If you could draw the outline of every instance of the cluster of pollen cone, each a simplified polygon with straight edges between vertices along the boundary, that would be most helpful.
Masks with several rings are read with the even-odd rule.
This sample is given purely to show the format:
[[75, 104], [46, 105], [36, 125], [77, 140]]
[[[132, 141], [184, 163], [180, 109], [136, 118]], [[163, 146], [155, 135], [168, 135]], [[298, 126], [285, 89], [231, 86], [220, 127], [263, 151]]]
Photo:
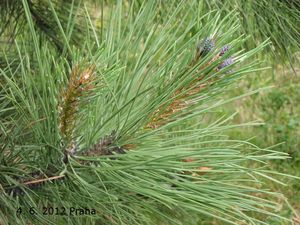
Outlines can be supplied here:
[[[199, 93], [210, 84], [209, 82], [197, 84], [200, 81], [206, 76], [201, 71], [207, 66], [221, 57], [230, 49], [230, 45], [226, 45], [221, 48], [218, 54], [211, 59], [205, 66], [199, 69], [193, 81], [189, 86], [175, 90], [172, 97], [172, 102], [166, 106], [167, 105], [163, 105], [153, 113], [151, 117], [151, 121], [144, 127], [147, 129], [156, 129], [166, 124], [171, 121], [172, 121], [171, 117], [175, 114], [182, 111], [186, 108], [193, 104], [196, 101], [190, 100], [193, 96]], [[212, 38], [207, 38], [199, 44], [198, 43], [197, 49], [192, 65], [197, 63], [200, 60], [206, 56], [215, 49], [215, 40]], [[218, 71], [234, 63], [234, 60], [231, 56], [223, 61], [217, 66], [216, 71]], [[231, 71], [227, 71], [227, 73]]]

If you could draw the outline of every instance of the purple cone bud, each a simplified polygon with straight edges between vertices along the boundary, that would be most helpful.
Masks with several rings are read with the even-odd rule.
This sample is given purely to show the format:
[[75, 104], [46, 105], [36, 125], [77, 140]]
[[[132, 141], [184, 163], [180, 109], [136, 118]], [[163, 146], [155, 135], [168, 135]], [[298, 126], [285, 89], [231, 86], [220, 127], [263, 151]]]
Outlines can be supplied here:
[[234, 61], [232, 57], [226, 59], [218, 66], [218, 70], [220, 70], [227, 66], [228, 66], [234, 63]]
[[215, 42], [211, 39], [210, 38], [206, 38], [206, 39], [199, 44], [198, 43], [197, 49], [197, 53], [198, 51], [199, 56], [203, 57], [209, 53], [215, 46]]
[[219, 55], [220, 56], [222, 56], [229, 50], [230, 46], [228, 45], [226, 45], [222, 47], [220, 52]]

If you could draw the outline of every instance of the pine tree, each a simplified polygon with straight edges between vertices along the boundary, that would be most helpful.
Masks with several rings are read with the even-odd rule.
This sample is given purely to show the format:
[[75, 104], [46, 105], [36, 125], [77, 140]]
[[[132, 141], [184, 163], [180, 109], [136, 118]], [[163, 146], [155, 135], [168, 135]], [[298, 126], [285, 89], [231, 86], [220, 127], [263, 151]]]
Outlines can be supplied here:
[[184, 218], [196, 215], [215, 218], [227, 224], [264, 224], [264, 215], [286, 220], [276, 213], [278, 206], [276, 199], [282, 196], [263, 188], [264, 179], [280, 182], [270, 175], [277, 173], [265, 167], [269, 160], [288, 158], [286, 154], [258, 147], [247, 140], [232, 140], [225, 135], [228, 129], [254, 125], [258, 123], [232, 124], [233, 115], [223, 115], [217, 120], [210, 119], [224, 104], [260, 91], [259, 90], [229, 99], [224, 98], [224, 94], [233, 88], [249, 74], [262, 70], [255, 56], [270, 44], [268, 40], [247, 51], [243, 47], [248, 39], [243, 35], [237, 35], [241, 30], [237, 12], [229, 12], [225, 15], [217, 11], [207, 12], [198, 1], [173, 3], [166, 7], [160, 1], [118, 1], [114, 4], [107, 2], [100, 4], [101, 16], [99, 20], [91, 18], [91, 5], [69, 1], [51, 1], [15, 0], [2, 3], [2, 35], [5, 41], [1, 57], [0, 81], [1, 86], [0, 99], [0, 224], [184, 224]]

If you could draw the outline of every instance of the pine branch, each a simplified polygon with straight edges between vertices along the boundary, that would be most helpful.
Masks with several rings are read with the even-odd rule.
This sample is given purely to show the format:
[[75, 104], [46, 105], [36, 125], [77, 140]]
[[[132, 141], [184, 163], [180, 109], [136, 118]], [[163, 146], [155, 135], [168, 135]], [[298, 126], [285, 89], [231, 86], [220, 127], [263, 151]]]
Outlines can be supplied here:
[[[227, 103], [259, 91], [254, 91], [241, 96], [229, 98], [221, 94], [230, 89], [248, 73], [257, 72], [256, 63], [248, 59], [262, 50], [268, 43], [264, 42], [250, 51], [237, 52], [245, 41], [244, 37], [233, 38], [240, 29], [233, 14], [222, 16], [212, 11], [201, 15], [202, 3], [195, 1], [167, 4], [165, 9], [156, 1], [146, 1], [139, 5], [135, 1], [124, 4], [119, 0], [116, 4], [108, 4], [102, 9], [101, 36], [95, 28], [92, 33], [85, 33], [81, 43], [84, 49], [68, 48], [73, 62], [79, 61], [79, 65], [73, 66], [69, 78], [65, 71], [69, 60], [63, 55], [54, 53], [58, 51], [31, 26], [32, 34], [27, 37], [34, 45], [15, 44], [17, 48], [23, 49], [27, 54], [23, 57], [22, 51], [18, 52], [20, 63], [18, 71], [8, 69], [0, 71], [5, 84], [0, 92], [0, 112], [1, 138], [5, 143], [1, 147], [0, 155], [1, 161], [0, 188], [6, 192], [0, 194], [0, 223], [9, 224], [11, 220], [17, 224], [63, 224], [67, 223], [78, 224], [138, 224], [185, 223], [183, 215], [199, 214], [203, 217], [215, 218], [224, 223], [261, 223], [266, 216], [282, 219], [276, 212], [278, 195], [260, 187], [265, 179], [280, 183], [276, 173], [265, 168], [269, 160], [285, 159], [288, 155], [269, 149], [262, 149], [245, 140], [231, 140], [226, 136], [228, 129], [241, 129], [254, 123], [231, 125], [232, 117], [221, 116], [216, 119], [210, 115]], [[97, 215], [74, 217], [48, 217], [40, 213], [34, 217], [30, 214], [16, 215], [16, 207], [41, 207], [50, 205], [68, 208], [80, 206], [96, 209]], [[15, 189], [26, 192], [21, 197], [13, 198], [7, 194]], [[202, 36], [204, 41], [199, 47], [195, 57], [191, 51]], [[69, 36], [62, 32], [58, 39], [67, 45]], [[208, 34], [217, 34], [221, 37], [212, 44]], [[55, 3], [48, 1], [53, 6], [52, 13], [57, 16]], [[33, 69], [32, 60], [36, 60], [39, 66]], [[231, 49], [222, 48], [227, 42]], [[41, 191], [36, 191], [35, 187], [42, 187]], [[89, 39], [90, 35], [95, 36], [95, 40]], [[235, 70], [227, 73], [236, 64]], [[143, 128], [152, 121], [148, 129]], [[87, 17], [88, 24], [94, 24]], [[82, 64], [83, 57], [88, 62]], [[55, 185], [49, 184], [62, 180]], [[64, 145], [59, 145], [62, 138]]]
[[21, 186], [2, 188], [2, 190], [6, 192], [6, 193], [15, 197], [24, 194], [24, 192], [22, 188], [19, 188], [24, 186], [27, 188], [33, 190], [40, 188], [45, 185], [49, 183], [49, 182], [61, 180], [65, 178], [65, 175], [60, 175], [42, 178], [44, 176], [40, 175], [39, 176], [32, 180], [33, 179], [25, 180], [23, 179], [16, 181], [21, 184], [19, 185]]
[[100, 141], [88, 149], [82, 152], [81, 156], [94, 156], [92, 157], [98, 156], [118, 154], [122, 154], [126, 153], [126, 149], [125, 151], [124, 147], [120, 147], [115, 144], [116, 138], [116, 134], [117, 133], [113, 132], [109, 135], [107, 135], [100, 139]]

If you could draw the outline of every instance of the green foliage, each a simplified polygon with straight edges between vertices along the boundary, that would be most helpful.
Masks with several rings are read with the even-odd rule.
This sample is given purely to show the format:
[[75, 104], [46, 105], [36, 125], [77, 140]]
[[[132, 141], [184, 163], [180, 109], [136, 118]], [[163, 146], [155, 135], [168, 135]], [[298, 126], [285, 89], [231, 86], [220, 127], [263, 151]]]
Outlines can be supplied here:
[[[242, 123], [248, 121], [253, 121], [260, 120], [263, 124], [256, 126], [248, 127], [244, 129], [236, 129], [228, 131], [231, 138], [237, 137], [244, 138], [253, 137], [252, 142], [259, 146], [266, 147], [273, 146], [272, 149], [288, 153], [290, 157], [288, 160], [276, 160], [270, 163], [270, 168], [286, 174], [288, 173], [299, 177], [299, 140], [298, 138], [300, 130], [299, 122], [300, 108], [298, 104], [299, 100], [299, 76], [295, 76], [292, 70], [283, 69], [278, 67], [273, 70], [266, 70], [259, 75], [253, 76], [241, 83], [238, 88], [229, 92], [228, 97], [235, 95], [239, 95], [250, 90], [254, 86], [268, 86], [273, 85], [270, 89], [257, 95], [253, 95], [248, 97], [242, 101], [238, 101], [238, 104], [234, 103], [222, 108], [222, 113], [232, 113], [238, 110], [239, 114], [234, 119], [235, 123]], [[290, 218], [294, 217], [299, 210], [300, 192], [299, 180], [286, 178], [282, 181], [287, 185], [277, 185], [271, 182], [266, 182], [266, 186], [272, 190], [284, 193], [291, 205], [297, 209], [295, 211], [289, 207], [282, 206], [279, 212], [282, 215]], [[272, 77], [275, 70], [275, 81]], [[276, 222], [272, 224], [280, 224], [282, 223]], [[283, 224], [290, 224], [288, 221]]]
[[[202, 15], [209, 11], [218, 11], [222, 17], [226, 17], [232, 10], [236, 10], [238, 23], [241, 25], [239, 30], [235, 35], [239, 35], [243, 34], [249, 36], [249, 40], [244, 45], [248, 50], [253, 48], [266, 39], [270, 38], [272, 44], [265, 48], [263, 55], [270, 55], [275, 64], [283, 64], [288, 63], [293, 67], [295, 67], [299, 61], [295, 56], [295, 52], [299, 51], [300, 47], [300, 42], [299, 38], [300, 32], [300, 2], [296, 0], [255, 0], [251, 1], [227, 0], [206, 0], [201, 2], [193, 9], [200, 15]], [[160, 1], [164, 12], [168, 10], [172, 11], [174, 1]]]
[[[15, 37], [14, 44], [16, 63], [10, 60], [8, 53], [4, 52], [5, 66], [0, 68], [0, 163], [0, 223], [35, 224], [181, 224], [182, 217], [199, 214], [204, 218], [214, 218], [225, 223], [268, 224], [263, 220], [266, 216], [278, 220], [289, 221], [277, 213], [279, 200], [282, 196], [263, 187], [265, 180], [281, 183], [272, 176], [280, 174], [266, 168], [269, 160], [288, 158], [287, 154], [256, 146], [248, 141], [231, 139], [225, 134], [230, 129], [250, 126], [256, 123], [231, 124], [233, 116], [220, 115], [217, 119], [212, 118], [223, 105], [261, 91], [257, 90], [227, 99], [226, 93], [235, 88], [235, 84], [242, 82], [246, 74], [261, 71], [254, 57], [268, 45], [268, 40], [246, 51], [242, 48], [247, 42], [246, 37], [236, 35], [241, 29], [236, 12], [230, 12], [225, 16], [218, 12], [200, 13], [204, 6], [196, 1], [174, 3], [162, 14], [163, 4], [155, 1], [117, 3], [106, 5], [104, 16], [102, 7], [101, 27], [94, 26], [87, 9], [80, 24], [84, 23], [88, 29], [78, 27], [73, 12], [74, 2], [65, 5], [69, 16], [61, 18], [64, 13], [59, 7], [59, 1], [44, 1], [38, 4], [33, 1], [23, 0], [18, 6], [24, 17], [27, 31]], [[88, 216], [43, 216], [43, 207], [65, 208], [70, 215], [70, 209], [83, 207], [96, 210], [96, 214]], [[198, 45], [208, 37], [214, 38], [215, 44], [204, 55], [199, 53]], [[282, 97], [273, 107], [282, 107], [286, 100]], [[220, 55], [223, 45], [230, 45], [229, 50]], [[8, 11], [14, 13], [13, 6], [7, 0]], [[233, 63], [223, 64], [230, 56]], [[77, 74], [76, 65], [83, 69]], [[69, 128], [61, 130], [61, 124]], [[48, 20], [46, 15], [53, 15]]]
[[299, 51], [300, 43], [299, 37], [300, 31], [300, 5], [299, 1], [290, 1], [274, 0], [270, 1], [266, 0], [258, 0], [245, 2], [241, 1], [225, 1], [214, 0], [212, 1], [205, 1], [205, 6], [210, 9], [217, 9], [222, 11], [225, 16], [231, 9], [237, 9], [239, 16], [239, 20], [241, 24], [241, 32], [249, 35], [252, 40], [247, 42], [247, 46], [251, 48], [267, 38], [270, 38], [272, 45], [265, 49], [266, 53], [270, 52], [274, 55], [273, 60], [279, 63], [285, 62], [282, 59], [287, 59], [292, 64], [296, 65], [298, 61], [294, 56], [295, 52]]

